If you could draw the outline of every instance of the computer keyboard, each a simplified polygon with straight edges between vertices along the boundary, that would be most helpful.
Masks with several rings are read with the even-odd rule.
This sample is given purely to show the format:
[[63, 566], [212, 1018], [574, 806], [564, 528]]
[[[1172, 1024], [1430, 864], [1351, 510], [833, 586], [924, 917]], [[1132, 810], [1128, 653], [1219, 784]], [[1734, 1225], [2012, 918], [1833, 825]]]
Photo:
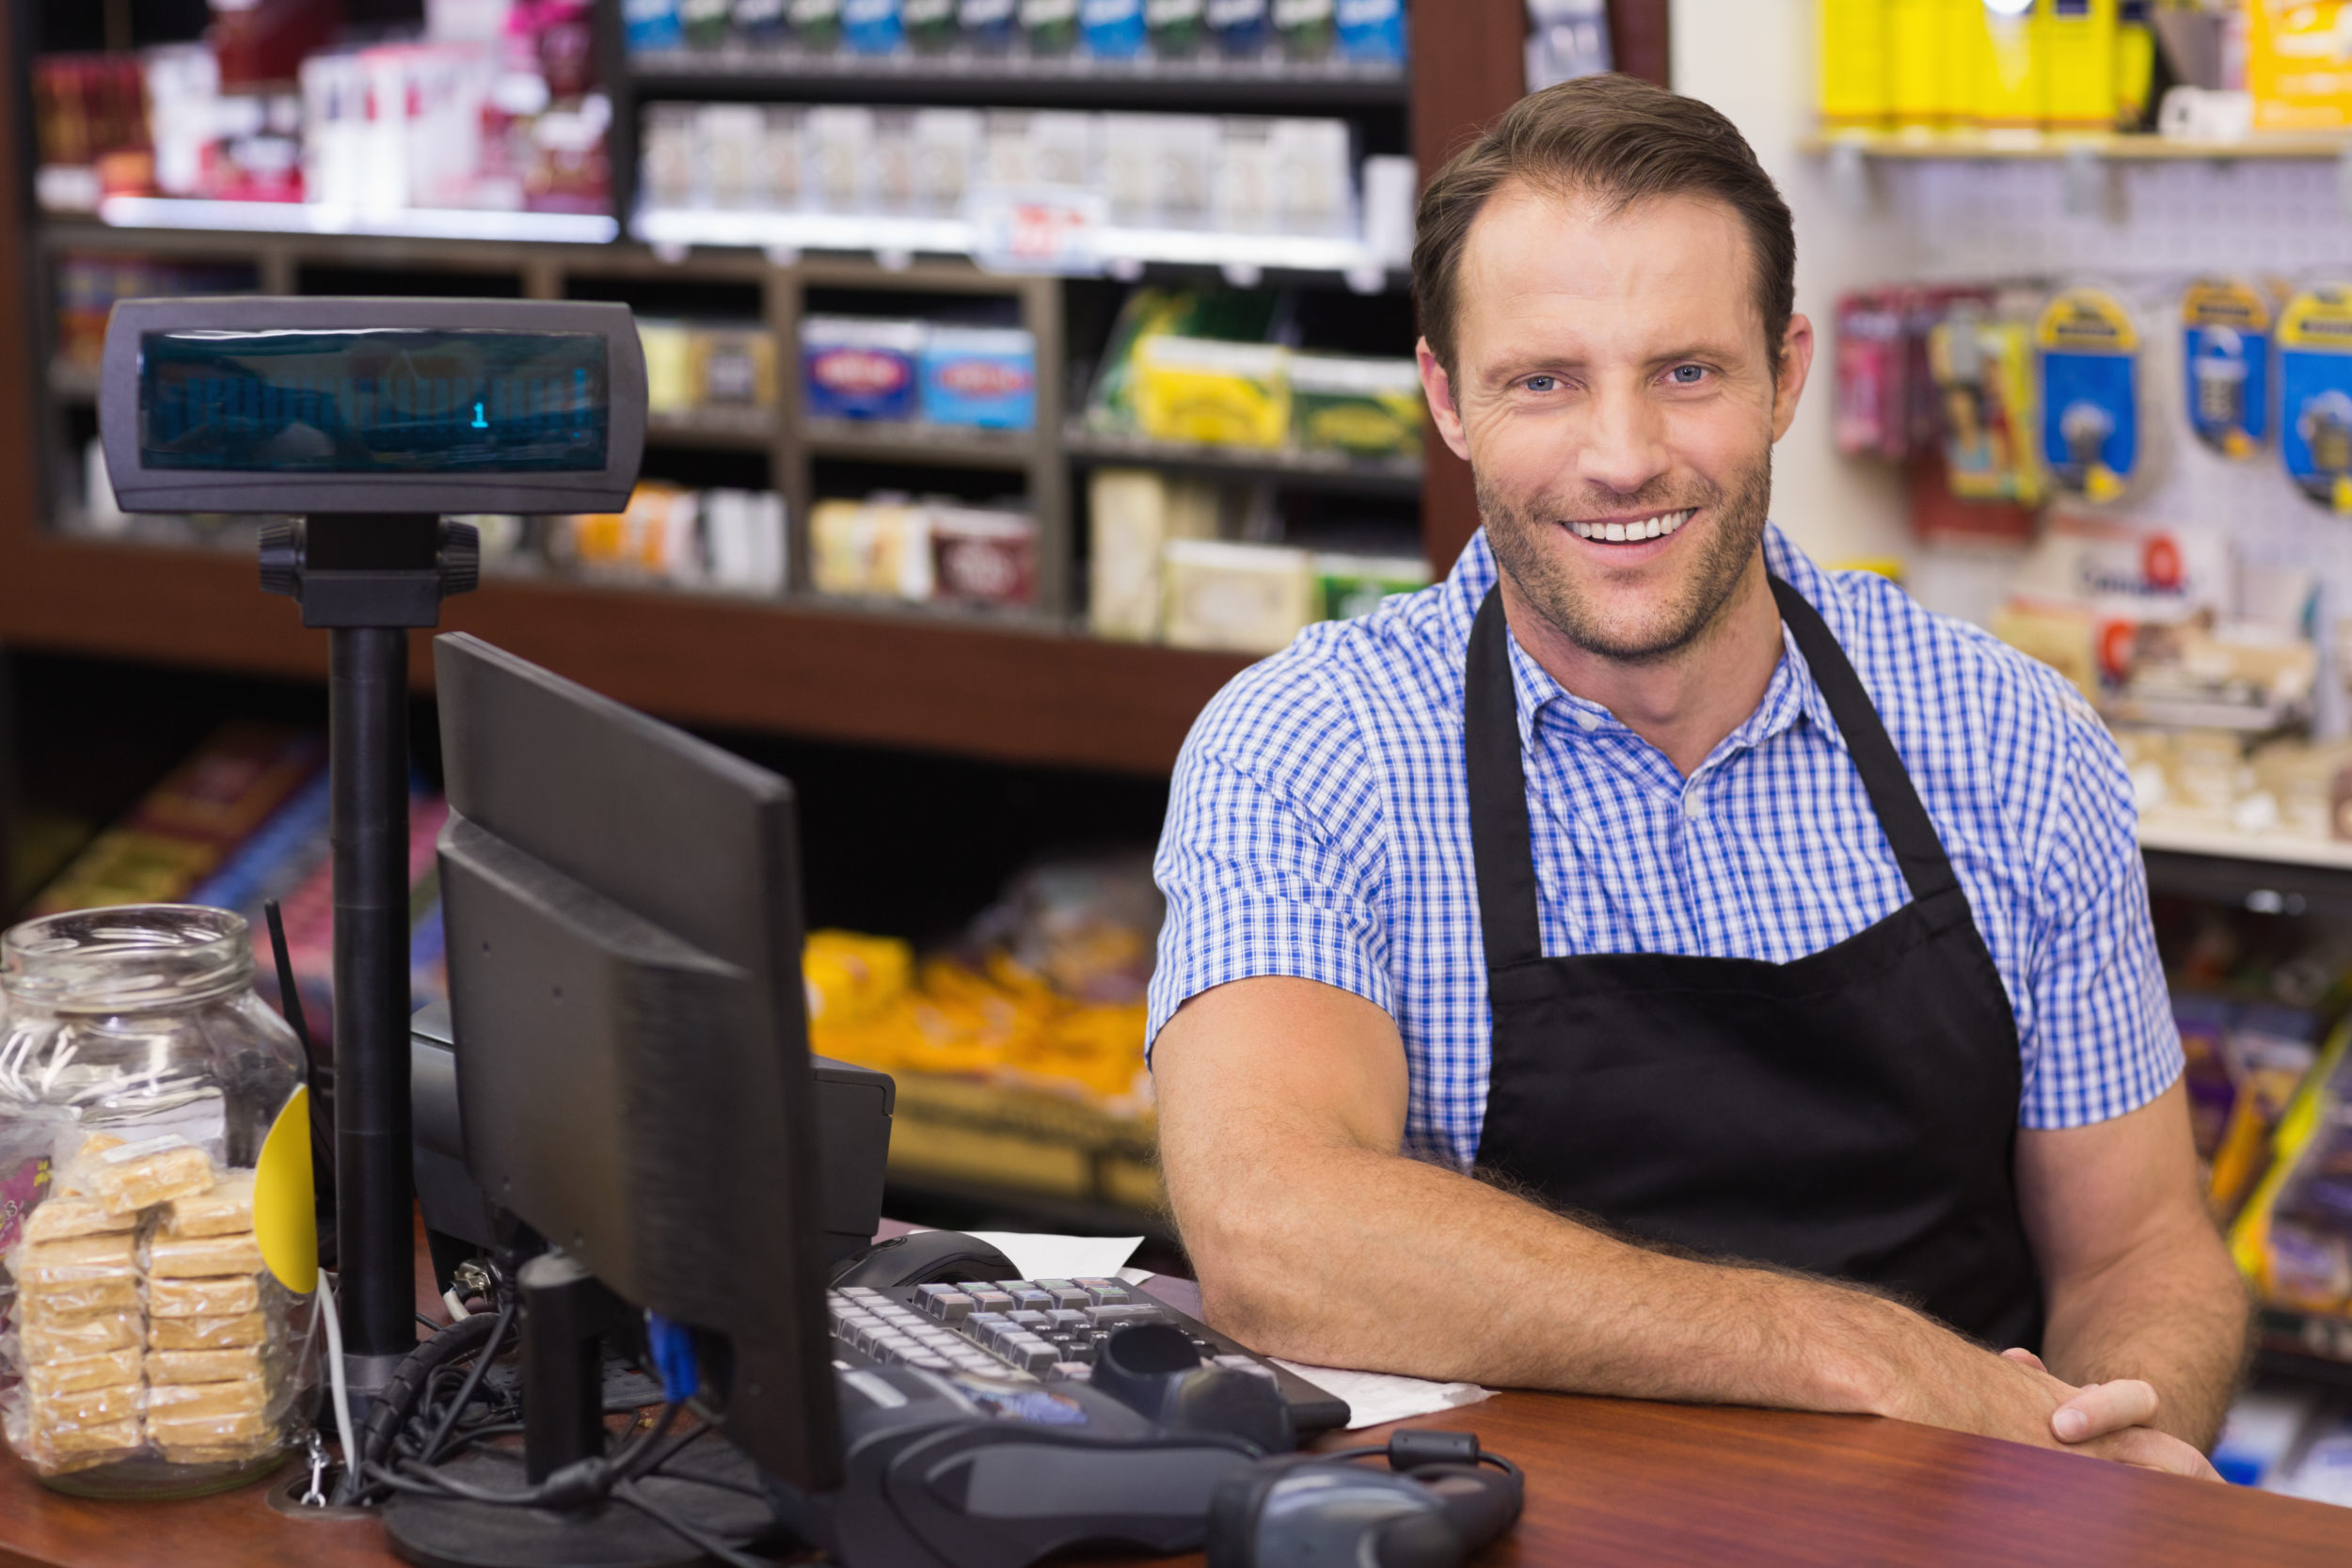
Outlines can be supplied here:
[[1349, 1413], [1345, 1402], [1116, 1278], [1089, 1277], [890, 1287], [850, 1287], [828, 1291], [828, 1309], [834, 1344], [858, 1361], [933, 1371], [1045, 1383], [1089, 1381], [1103, 1345], [1113, 1332], [1131, 1323], [1173, 1324], [1191, 1338], [1204, 1361], [1274, 1380], [1290, 1410], [1292, 1426], [1301, 1436], [1345, 1425]]

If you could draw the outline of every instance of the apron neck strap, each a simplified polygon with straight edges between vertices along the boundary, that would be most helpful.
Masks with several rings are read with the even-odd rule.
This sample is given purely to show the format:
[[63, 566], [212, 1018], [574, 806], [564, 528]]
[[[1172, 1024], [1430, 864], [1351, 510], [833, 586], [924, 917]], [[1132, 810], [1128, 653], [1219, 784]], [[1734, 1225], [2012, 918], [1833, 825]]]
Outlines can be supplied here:
[[[1490, 971], [1542, 958], [1536, 883], [1516, 695], [1508, 657], [1509, 633], [1499, 586], [1489, 591], [1475, 618], [1466, 660], [1465, 719], [1467, 776], [1474, 863], [1486, 963]], [[1817, 610], [1776, 574], [1769, 578], [1776, 604], [1830, 709], [1915, 899], [1958, 889], [1958, 880], [1904, 765], [1851, 663]]]

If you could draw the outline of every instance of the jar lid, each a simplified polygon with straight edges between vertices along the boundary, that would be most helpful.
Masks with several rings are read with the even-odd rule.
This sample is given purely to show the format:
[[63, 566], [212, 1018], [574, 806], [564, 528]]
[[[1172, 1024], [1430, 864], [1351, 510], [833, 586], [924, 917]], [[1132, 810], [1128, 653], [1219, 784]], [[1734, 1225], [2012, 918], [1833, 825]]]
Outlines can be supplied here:
[[233, 911], [196, 905], [130, 905], [55, 914], [18, 924], [0, 938], [0, 986], [11, 999], [28, 1006], [57, 1011], [117, 1013], [181, 1006], [244, 989], [251, 985], [253, 959], [247, 921]]

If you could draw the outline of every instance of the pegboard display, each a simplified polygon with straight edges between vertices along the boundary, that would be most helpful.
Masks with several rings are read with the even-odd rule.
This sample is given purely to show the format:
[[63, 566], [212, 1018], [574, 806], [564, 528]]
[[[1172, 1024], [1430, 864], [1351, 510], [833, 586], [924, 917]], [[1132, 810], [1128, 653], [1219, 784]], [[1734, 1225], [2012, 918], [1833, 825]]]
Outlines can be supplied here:
[[2268, 275], [2296, 284], [2352, 277], [2352, 220], [2344, 201], [2344, 166], [2329, 160], [2250, 160], [2131, 163], [2079, 161], [1892, 162], [1875, 166], [1869, 197], [1889, 233], [1889, 277], [1916, 282], [2062, 285], [2090, 279], [2112, 284], [2136, 303], [2149, 337], [2143, 418], [2159, 444], [2153, 469], [2133, 496], [2102, 511], [2146, 524], [2225, 534], [2242, 565], [2311, 569], [2319, 578], [2318, 637], [2322, 665], [2315, 727], [2322, 736], [2343, 736], [2352, 724], [2337, 624], [2352, 616], [2352, 522], [2304, 497], [2281, 466], [2275, 428], [2267, 446], [2245, 461], [2230, 461], [2194, 438], [2188, 424], [2179, 312], [2182, 289], [2199, 274]]

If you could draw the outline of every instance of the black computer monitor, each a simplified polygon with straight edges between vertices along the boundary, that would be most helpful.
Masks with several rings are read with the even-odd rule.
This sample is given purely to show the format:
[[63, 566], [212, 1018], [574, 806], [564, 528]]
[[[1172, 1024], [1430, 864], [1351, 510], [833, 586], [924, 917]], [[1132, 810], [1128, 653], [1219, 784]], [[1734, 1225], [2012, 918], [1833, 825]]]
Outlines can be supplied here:
[[801, 966], [802, 934], [794, 800], [787, 781], [462, 633], [436, 639], [436, 670], [450, 818], [438, 845], [466, 1164], [487, 1196], [580, 1262], [622, 1299], [730, 1341], [726, 1435], [780, 1481], [816, 1490], [838, 1483], [839, 1436], [822, 1296], [827, 1270]]

